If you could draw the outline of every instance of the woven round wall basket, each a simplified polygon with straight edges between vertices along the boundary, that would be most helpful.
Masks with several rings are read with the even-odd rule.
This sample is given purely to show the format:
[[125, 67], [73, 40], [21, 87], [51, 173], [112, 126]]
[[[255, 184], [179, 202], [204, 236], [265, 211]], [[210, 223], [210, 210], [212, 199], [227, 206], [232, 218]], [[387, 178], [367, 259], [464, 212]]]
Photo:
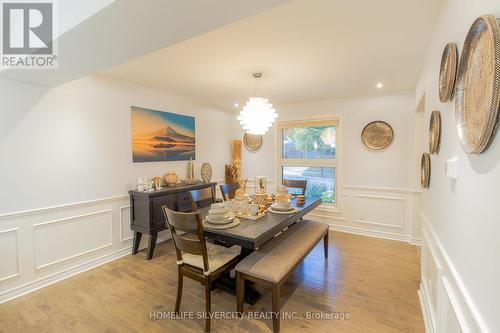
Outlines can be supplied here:
[[361, 139], [364, 145], [368, 148], [374, 150], [380, 150], [385, 148], [389, 146], [393, 140], [394, 134], [392, 127], [387, 123], [383, 121], [373, 121], [366, 125], [362, 131], [361, 135]]
[[477, 18], [471, 27], [467, 35], [462, 52], [458, 69], [458, 74], [455, 93], [455, 118], [458, 137], [464, 151], [469, 154], [479, 154], [486, 150], [494, 135], [496, 128], [498, 117], [500, 97], [500, 34], [499, 21], [493, 15], [487, 15]]
[[448, 43], [445, 47], [442, 54], [439, 77], [439, 98], [442, 103], [448, 102], [452, 99], [453, 95], [456, 77], [458, 61], [458, 56], [457, 47], [455, 43]]
[[245, 133], [243, 138], [243, 142], [246, 149], [251, 152], [255, 152], [259, 150], [262, 146], [263, 142], [263, 136], [261, 135], [256, 135]]
[[421, 184], [422, 188], [428, 188], [430, 184], [431, 169], [430, 154], [428, 153], [423, 153], [422, 157], [421, 158]]
[[433, 111], [431, 114], [429, 126], [429, 150], [430, 154], [435, 154], [439, 152], [440, 143], [441, 129], [441, 121], [440, 112], [438, 111]]

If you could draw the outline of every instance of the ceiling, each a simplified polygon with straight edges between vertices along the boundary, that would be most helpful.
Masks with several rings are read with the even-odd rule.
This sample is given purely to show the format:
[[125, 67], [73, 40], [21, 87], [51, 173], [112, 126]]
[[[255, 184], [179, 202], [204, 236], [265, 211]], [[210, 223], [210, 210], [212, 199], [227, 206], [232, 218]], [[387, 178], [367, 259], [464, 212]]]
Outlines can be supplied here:
[[[275, 105], [330, 98], [338, 98], [414, 89], [441, 5], [441, 0], [349, 0], [295, 0], [261, 13], [196, 37], [181, 42], [103, 72], [109, 75], [144, 85], [167, 90], [223, 109], [235, 109], [234, 102], [243, 103], [255, 92], [251, 72], [263, 72], [261, 95], [270, 98]], [[381, 90], [374, 86], [381, 81], [384, 86]]]
[[287, 2], [289, 0], [253, 0], [249, 1], [219, 0], [215, 1], [181, 0], [66, 0], [57, 2], [57, 28], [58, 70], [46, 70], [40, 69], [30, 70], [8, 69], [0, 72], [0, 78], [50, 87], [56, 86], [67, 82], [131, 60], [181, 41], [207, 32]]

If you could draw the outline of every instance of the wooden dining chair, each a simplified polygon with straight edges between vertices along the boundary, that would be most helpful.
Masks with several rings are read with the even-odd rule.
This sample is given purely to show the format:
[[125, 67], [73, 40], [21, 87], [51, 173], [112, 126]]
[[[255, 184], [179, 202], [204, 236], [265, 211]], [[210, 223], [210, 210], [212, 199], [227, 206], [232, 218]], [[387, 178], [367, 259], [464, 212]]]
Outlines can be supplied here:
[[283, 179], [283, 185], [288, 188], [296, 189], [300, 189], [302, 190], [301, 194], [304, 195], [305, 195], [307, 186], [307, 180], [299, 180], [287, 179]]
[[171, 233], [176, 252], [178, 272], [178, 284], [175, 308], [175, 312], [179, 314], [182, 295], [183, 281], [183, 277], [185, 276], [199, 282], [205, 287], [206, 303], [205, 331], [210, 332], [211, 292], [211, 286], [212, 282], [235, 267], [239, 259], [240, 248], [236, 246], [229, 248], [205, 242], [201, 217], [196, 213], [185, 213], [173, 211], [164, 206], [162, 208]]
[[191, 204], [193, 212], [201, 208], [207, 207], [216, 202], [216, 198], [215, 191], [214, 187], [208, 187], [210, 188], [206, 188], [194, 190], [189, 191], [191, 202]]
[[223, 197], [224, 202], [225, 201], [233, 199], [235, 195], [235, 191], [240, 188], [239, 184], [237, 183], [229, 183], [231, 184], [226, 184], [220, 185], [220, 189]]

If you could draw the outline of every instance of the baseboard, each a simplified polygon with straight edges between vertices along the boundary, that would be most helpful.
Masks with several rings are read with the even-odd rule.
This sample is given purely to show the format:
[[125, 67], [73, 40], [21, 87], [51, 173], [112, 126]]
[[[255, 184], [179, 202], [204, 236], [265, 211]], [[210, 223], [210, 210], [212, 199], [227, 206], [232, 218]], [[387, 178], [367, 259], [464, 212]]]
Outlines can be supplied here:
[[417, 246], [421, 246], [423, 240], [416, 238], [410, 237], [405, 235], [401, 235], [387, 232], [370, 230], [341, 225], [337, 225], [333, 224], [335, 225], [330, 225], [330, 230], [332, 230], [349, 233], [365, 236], [385, 239], [405, 242]]
[[431, 314], [431, 313], [428, 300], [426, 295], [427, 295], [424, 285], [421, 282], [420, 287], [419, 291], [418, 289], [418, 294], [421, 308], [423, 316], [425, 328], [426, 333], [435, 333], [434, 327], [432, 323]]
[[94, 268], [127, 255], [131, 254], [131, 247], [127, 247], [111, 253], [109, 253], [104, 255], [76, 265], [72, 267], [64, 269], [58, 272], [45, 276], [41, 278], [5, 291], [0, 294], [0, 304], [4, 303], [13, 299], [32, 292], [63, 280]]

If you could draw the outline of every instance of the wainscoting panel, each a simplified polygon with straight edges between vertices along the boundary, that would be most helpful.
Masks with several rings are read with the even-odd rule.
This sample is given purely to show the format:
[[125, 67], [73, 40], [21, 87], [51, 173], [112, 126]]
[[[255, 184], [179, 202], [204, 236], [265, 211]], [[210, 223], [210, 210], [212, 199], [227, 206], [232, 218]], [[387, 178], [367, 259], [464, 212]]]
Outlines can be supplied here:
[[413, 235], [413, 225], [418, 222], [414, 219], [414, 205], [419, 202], [421, 192], [404, 189], [381, 188], [348, 186], [342, 186], [337, 196], [337, 205], [324, 204], [306, 216], [311, 219], [331, 224], [331, 229], [340, 231], [409, 242], [418, 245], [422, 242], [418, 234]]
[[120, 207], [120, 240], [121, 242], [125, 242], [132, 239], [133, 237], [133, 232], [130, 228], [130, 206], [122, 206], [124, 207]]
[[369, 195], [360, 195], [356, 194], [353, 196], [354, 202], [355, 222], [373, 227], [385, 227], [399, 229], [404, 229], [404, 198]]
[[422, 223], [422, 234], [421, 283], [419, 295], [427, 333], [443, 333], [454, 332], [472, 333], [489, 332], [470, 298], [467, 291], [453, 265], [433, 230], [425, 214], [421, 211]]
[[94, 212], [82, 215], [73, 216], [61, 219], [39, 223], [33, 225], [35, 269], [41, 269], [81, 256], [112, 246], [112, 209]]
[[20, 273], [19, 270], [19, 262], [18, 241], [17, 237], [18, 227], [13, 229], [5, 230], [0, 230], [0, 256], [1, 260], [0, 269], [0, 282], [9, 280], [18, 277]]
[[[121, 196], [9, 214], [0, 215], [0, 303], [27, 293], [131, 253], [132, 235], [130, 228], [130, 212], [128, 195]], [[171, 235], [166, 231], [159, 234], [158, 242], [167, 239]], [[147, 245], [147, 237], [143, 237], [141, 249]], [[137, 256], [144, 257], [143, 253]]]

